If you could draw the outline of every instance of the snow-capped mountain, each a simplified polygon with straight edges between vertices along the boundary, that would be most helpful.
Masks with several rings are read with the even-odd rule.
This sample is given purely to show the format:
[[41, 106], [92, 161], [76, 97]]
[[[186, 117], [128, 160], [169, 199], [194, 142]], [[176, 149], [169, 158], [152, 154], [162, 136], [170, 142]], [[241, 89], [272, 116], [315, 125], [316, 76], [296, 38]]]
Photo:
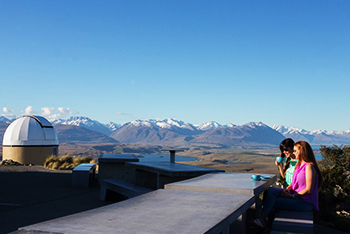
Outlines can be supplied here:
[[286, 126], [278, 125], [274, 125], [273, 124], [272, 129], [274, 129], [282, 134], [291, 134], [295, 133], [304, 134], [308, 134], [309, 132], [303, 129], [299, 128]]
[[221, 125], [215, 121], [210, 121], [212, 122], [207, 122], [199, 125], [197, 126], [196, 126], [198, 130], [206, 131], [221, 127], [223, 125]]
[[[221, 145], [258, 144], [279, 144], [280, 140], [286, 137], [290, 137], [296, 141], [303, 140], [308, 141], [311, 145], [332, 144], [350, 144], [350, 130], [340, 131], [330, 131], [320, 130], [308, 131], [300, 128], [277, 125], [270, 127], [261, 122], [250, 122], [239, 126], [231, 123], [222, 125], [214, 121], [208, 122], [198, 125], [196, 125], [172, 118], [162, 120], [158, 119], [135, 120], [122, 125], [111, 122], [104, 124], [86, 117], [78, 116], [74, 116], [67, 119], [61, 119], [49, 120], [54, 125], [67, 125], [83, 127], [92, 131], [102, 133], [122, 143], [162, 144], [193, 144], [213, 143]], [[7, 126], [13, 121], [1, 115], [0, 122], [2, 131], [0, 133], [1, 138]], [[65, 134], [71, 134], [71, 131], [65, 131]]]
[[3, 116], [0, 116], [0, 122], [7, 123], [11, 123], [12, 121], [7, 118]]
[[277, 145], [284, 139], [283, 135], [277, 132], [268, 126], [260, 122], [257, 123], [252, 122], [239, 126], [236, 125], [231, 127], [224, 126], [217, 128], [212, 129], [205, 132], [195, 137], [192, 142], [196, 143], [207, 144], [213, 144], [230, 146], [235, 145]]
[[121, 124], [113, 123], [114, 122], [109, 122], [106, 124], [103, 125], [108, 128], [110, 131], [111, 132], [113, 132], [117, 130], [121, 127]]
[[237, 125], [230, 123], [222, 126], [227, 127], [229, 128], [237, 126]]
[[314, 145], [322, 145], [343, 144], [350, 144], [350, 130], [342, 131], [334, 131], [318, 130], [308, 131], [300, 128], [292, 127], [277, 125], [273, 125], [272, 128], [281, 133], [283, 136], [292, 138], [294, 141], [298, 141], [302, 140], [307, 141]]
[[[109, 128], [110, 125], [107, 126], [95, 120], [91, 120], [91, 119], [87, 117], [77, 116], [73, 116], [66, 120], [62, 119], [58, 119], [52, 120], [51, 121], [52, 124], [71, 125], [77, 126], [84, 127], [90, 130], [102, 133], [108, 136], [110, 135], [112, 131]], [[117, 126], [116, 124], [115, 127]]]
[[109, 136], [120, 142], [125, 143], [157, 144], [162, 145], [181, 144], [188, 141], [195, 135], [202, 133], [203, 131], [198, 130], [194, 125], [178, 120], [171, 118], [163, 120], [157, 119], [140, 120], [136, 120], [125, 124], [120, 127], [121, 128], [114, 132]]
[[165, 129], [172, 129], [176, 128], [181, 129], [187, 129], [191, 131], [197, 130], [195, 126], [189, 123], [186, 123], [182, 121], [173, 118], [170, 118], [163, 120], [158, 119], [136, 120], [125, 124], [122, 126], [127, 125], [131, 125], [136, 127], [147, 126], [147, 127], [156, 126]]

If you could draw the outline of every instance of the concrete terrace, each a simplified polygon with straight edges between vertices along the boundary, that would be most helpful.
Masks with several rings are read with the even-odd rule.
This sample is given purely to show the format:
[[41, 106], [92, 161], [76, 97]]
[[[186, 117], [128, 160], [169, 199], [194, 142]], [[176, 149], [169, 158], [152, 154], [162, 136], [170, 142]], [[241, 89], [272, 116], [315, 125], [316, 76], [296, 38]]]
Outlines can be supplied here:
[[108, 202], [104, 202], [99, 199], [99, 188], [96, 184], [90, 188], [86, 189], [71, 188], [72, 179], [72, 175], [71, 171], [59, 171], [47, 169], [42, 166], [10, 166], [8, 167], [0, 167], [0, 233], [2, 234], [15, 231], [19, 228], [25, 226], [84, 211], [111, 204]]
[[[60, 171], [50, 170], [40, 166], [14, 166], [12, 167], [0, 167], [0, 228], [0, 234], [5, 233], [25, 233], [22, 231], [16, 231], [18, 228], [40, 223], [69, 215], [87, 211], [91, 214], [95, 213], [95, 209], [112, 203], [110, 202], [104, 202], [99, 199], [99, 187], [97, 183], [90, 188], [86, 189], [71, 188], [72, 175], [70, 171]], [[334, 230], [315, 225], [314, 233], [336, 233], [342, 233]], [[94, 221], [98, 222], [99, 216], [94, 214], [94, 219], [90, 223], [86, 223], [87, 226], [94, 226]]]

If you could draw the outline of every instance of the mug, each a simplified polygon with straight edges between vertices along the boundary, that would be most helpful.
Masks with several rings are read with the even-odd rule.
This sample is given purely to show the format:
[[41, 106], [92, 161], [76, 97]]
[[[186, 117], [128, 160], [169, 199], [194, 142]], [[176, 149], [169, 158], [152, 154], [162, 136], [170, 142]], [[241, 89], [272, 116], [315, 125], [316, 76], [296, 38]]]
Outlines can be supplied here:
[[284, 163], [285, 162], [285, 158], [283, 157], [276, 157], [276, 161], [279, 163]]
[[253, 180], [261, 180], [261, 175], [257, 174], [253, 174], [252, 177]]

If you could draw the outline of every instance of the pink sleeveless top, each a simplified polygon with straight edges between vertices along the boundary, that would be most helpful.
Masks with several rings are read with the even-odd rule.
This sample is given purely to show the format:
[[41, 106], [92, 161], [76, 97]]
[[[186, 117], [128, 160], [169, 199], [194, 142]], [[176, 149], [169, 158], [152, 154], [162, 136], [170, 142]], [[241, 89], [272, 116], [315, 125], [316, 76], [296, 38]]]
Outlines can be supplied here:
[[[295, 167], [295, 171], [293, 175], [292, 182], [292, 190], [296, 192], [296, 193], [301, 191], [306, 188], [306, 172], [305, 174], [306, 166], [311, 163], [305, 163], [300, 167]], [[308, 195], [301, 196], [302, 199], [307, 202], [313, 204], [315, 210], [319, 211], [318, 200], [318, 173], [316, 172], [314, 187], [312, 193]]]

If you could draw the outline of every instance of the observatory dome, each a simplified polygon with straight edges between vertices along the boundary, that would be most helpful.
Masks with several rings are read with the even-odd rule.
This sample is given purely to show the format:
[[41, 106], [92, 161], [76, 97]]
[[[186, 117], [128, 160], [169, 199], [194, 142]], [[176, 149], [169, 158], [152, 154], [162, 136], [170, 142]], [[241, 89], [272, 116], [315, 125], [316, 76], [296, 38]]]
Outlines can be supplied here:
[[34, 116], [26, 115], [11, 123], [6, 130], [3, 137], [3, 146], [57, 146], [59, 143], [57, 134], [55, 130], [51, 124], [46, 118], [39, 116]]
[[47, 157], [52, 155], [57, 156], [58, 154], [58, 147], [59, 143], [57, 133], [49, 121], [45, 117], [26, 115], [11, 123], [6, 130], [3, 137], [3, 154], [2, 156], [3, 160], [10, 159], [23, 164], [34, 164], [43, 165]]

